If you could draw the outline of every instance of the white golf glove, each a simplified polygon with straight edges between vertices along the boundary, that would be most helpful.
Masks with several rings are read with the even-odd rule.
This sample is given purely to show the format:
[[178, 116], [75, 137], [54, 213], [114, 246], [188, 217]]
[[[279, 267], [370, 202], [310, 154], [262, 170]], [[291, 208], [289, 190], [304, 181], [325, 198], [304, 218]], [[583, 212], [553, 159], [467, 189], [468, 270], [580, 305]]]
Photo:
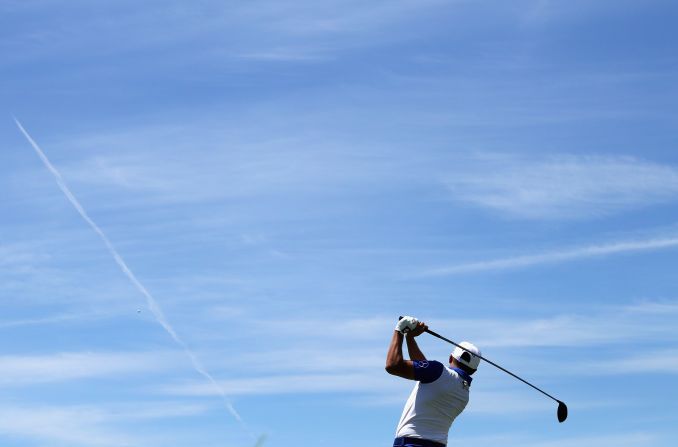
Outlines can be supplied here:
[[403, 334], [415, 329], [419, 321], [417, 318], [409, 316], [403, 316], [398, 322], [395, 328], [395, 330]]

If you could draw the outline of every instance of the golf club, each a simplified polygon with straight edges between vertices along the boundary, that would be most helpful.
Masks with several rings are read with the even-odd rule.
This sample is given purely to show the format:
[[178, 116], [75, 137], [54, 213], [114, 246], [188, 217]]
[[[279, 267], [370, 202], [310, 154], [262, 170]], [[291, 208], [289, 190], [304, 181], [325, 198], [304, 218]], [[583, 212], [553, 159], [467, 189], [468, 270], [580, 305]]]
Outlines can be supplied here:
[[[567, 419], [568, 411], [566, 404], [532, 384], [513, 373], [493, 362], [479, 355], [476, 356], [481, 359], [526, 384], [548, 397], [552, 399], [558, 403], [557, 416], [559, 422], [562, 423]], [[475, 355], [453, 341], [448, 339], [429, 329], [426, 329], [426, 332], [468, 352], [473, 355]], [[402, 315], [399, 319], [403, 319]]]

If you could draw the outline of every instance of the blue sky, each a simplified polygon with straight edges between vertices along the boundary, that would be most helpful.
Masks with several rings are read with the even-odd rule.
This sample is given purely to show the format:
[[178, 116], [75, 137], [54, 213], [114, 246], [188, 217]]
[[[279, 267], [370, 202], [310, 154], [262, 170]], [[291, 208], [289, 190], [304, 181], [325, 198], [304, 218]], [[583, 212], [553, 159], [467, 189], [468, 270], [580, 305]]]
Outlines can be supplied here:
[[[411, 384], [383, 372], [385, 353], [397, 315], [414, 314], [451, 339], [475, 341], [487, 356], [568, 403], [571, 418], [558, 425], [554, 403], [486, 364], [477, 372], [470, 405], [453, 427], [450, 441], [477, 446], [577, 447], [674, 446], [677, 433], [678, 315], [675, 267], [678, 254], [678, 201], [676, 5], [668, 1], [553, 1], [333, 0], [323, 1], [157, 1], [5, 0], [0, 3], [0, 99], [6, 119], [0, 121], [0, 301], [0, 445], [15, 447], [107, 446], [224, 447], [307, 444], [331, 447], [389, 445]], [[160, 310], [147, 307], [147, 298], [121, 269], [100, 237], [73, 206], [13, 120], [17, 118], [47, 156], [85, 212], [100, 229]], [[425, 334], [419, 341], [428, 358], [446, 359], [450, 347]], [[217, 387], [195, 369], [196, 365], [214, 379]]]

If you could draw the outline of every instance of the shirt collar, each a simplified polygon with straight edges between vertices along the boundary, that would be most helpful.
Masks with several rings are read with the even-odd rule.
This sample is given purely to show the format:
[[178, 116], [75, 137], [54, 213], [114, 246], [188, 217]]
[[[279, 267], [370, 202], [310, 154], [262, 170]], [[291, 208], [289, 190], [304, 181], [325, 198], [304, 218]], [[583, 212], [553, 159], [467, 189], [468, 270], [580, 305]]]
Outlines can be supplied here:
[[456, 367], [455, 367], [451, 369], [455, 371], [463, 378], [461, 379], [463, 379], [468, 382], [469, 386], [470, 385], [473, 379], [469, 374], [460, 368]]

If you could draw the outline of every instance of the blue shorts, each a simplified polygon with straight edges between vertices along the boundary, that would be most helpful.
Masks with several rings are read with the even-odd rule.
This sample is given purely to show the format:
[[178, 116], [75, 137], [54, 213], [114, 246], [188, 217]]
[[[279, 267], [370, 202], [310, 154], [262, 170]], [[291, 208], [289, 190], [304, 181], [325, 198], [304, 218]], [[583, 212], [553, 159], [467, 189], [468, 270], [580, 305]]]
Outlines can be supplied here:
[[424, 439], [407, 437], [399, 437], [394, 440], [393, 447], [446, 447], [446, 445], [442, 443], [437, 442]]

